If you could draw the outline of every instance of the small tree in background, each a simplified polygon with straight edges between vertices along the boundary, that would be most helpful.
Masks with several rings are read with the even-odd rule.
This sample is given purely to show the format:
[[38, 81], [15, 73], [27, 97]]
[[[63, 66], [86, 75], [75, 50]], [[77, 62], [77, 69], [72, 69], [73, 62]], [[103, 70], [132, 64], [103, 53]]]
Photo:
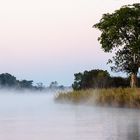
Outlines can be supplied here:
[[49, 88], [53, 89], [57, 89], [58, 87], [58, 82], [57, 81], [53, 81], [52, 83], [51, 81]]
[[33, 88], [33, 81], [31, 80], [29, 81], [25, 80], [21, 80], [23, 81], [19, 81], [19, 86], [20, 88], [24, 88], [27, 89], [25, 88], [29, 89]]
[[45, 87], [42, 82], [38, 83], [37, 84], [37, 89], [41, 90], [40, 91], [44, 89]]

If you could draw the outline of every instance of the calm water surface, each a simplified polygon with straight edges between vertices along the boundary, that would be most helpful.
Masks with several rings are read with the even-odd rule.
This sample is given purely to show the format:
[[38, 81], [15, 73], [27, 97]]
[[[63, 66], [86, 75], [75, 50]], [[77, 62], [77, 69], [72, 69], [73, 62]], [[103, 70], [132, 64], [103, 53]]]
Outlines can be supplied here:
[[6, 94], [0, 94], [0, 140], [140, 140], [140, 111], [138, 110], [124, 109], [95, 107], [65, 104], [56, 104], [53, 100], [53, 96], [49, 94], [10, 94], [4, 93]]

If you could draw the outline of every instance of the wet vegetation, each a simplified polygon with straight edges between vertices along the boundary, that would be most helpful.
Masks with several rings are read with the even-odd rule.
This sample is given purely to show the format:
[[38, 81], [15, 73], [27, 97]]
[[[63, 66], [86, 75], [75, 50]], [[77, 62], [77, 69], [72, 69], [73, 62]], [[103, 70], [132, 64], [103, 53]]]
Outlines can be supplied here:
[[81, 90], [68, 92], [64, 93], [60, 93], [56, 96], [55, 100], [58, 102], [68, 102], [78, 104], [82, 103], [90, 105], [106, 106], [121, 107], [136, 108], [140, 108], [140, 88], [112, 88], [108, 89], [97, 89]]
[[[129, 88], [130, 86], [130, 77], [126, 78], [120, 77], [111, 77], [109, 73], [108, 72], [103, 70], [99, 70], [95, 69], [95, 70], [80, 72], [81, 73], [76, 73], [75, 76], [74, 82], [72, 86], [73, 87], [73, 91], [63, 93], [59, 93], [56, 97], [56, 101], [61, 102], [68, 102], [78, 104], [80, 103], [85, 104], [102, 106], [106, 106], [123, 107], [136, 108], [140, 108], [140, 89], [138, 84], [137, 87], [138, 88]], [[140, 83], [140, 79], [138, 77], [138, 82], [136, 83]]]

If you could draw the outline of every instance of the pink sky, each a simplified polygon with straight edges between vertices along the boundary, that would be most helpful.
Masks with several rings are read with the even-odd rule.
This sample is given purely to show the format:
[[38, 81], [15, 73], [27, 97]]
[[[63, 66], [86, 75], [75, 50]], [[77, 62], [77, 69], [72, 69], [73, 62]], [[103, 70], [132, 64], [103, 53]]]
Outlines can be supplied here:
[[139, 0], [26, 0], [22, 1], [18, 0], [5, 0], [0, 2], [0, 73], [7, 72], [15, 75], [19, 79], [32, 79], [36, 82], [43, 82], [44, 84], [48, 84], [52, 81], [57, 80], [60, 84], [69, 85], [73, 82], [73, 74], [80, 71], [89, 70], [95, 68], [108, 69], [109, 71], [109, 66], [106, 66], [107, 59], [110, 57], [110, 54], [106, 54], [100, 49], [100, 45], [96, 38], [100, 35], [100, 32], [92, 28], [92, 25], [98, 22], [101, 17], [103, 13], [112, 12], [119, 8], [123, 5], [135, 3], [139, 2]]

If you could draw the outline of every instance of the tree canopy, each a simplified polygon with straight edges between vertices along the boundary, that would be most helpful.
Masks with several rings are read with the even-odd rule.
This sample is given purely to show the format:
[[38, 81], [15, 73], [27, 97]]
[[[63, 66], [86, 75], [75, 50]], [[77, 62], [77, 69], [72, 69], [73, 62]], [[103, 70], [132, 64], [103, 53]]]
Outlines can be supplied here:
[[102, 88], [107, 87], [108, 82], [107, 84], [107, 82], [110, 76], [108, 72], [107, 71], [95, 69], [96, 70], [87, 71], [83, 71], [85, 72], [81, 73], [82, 72], [74, 74], [75, 78], [73, 85], [72, 84], [73, 89], [77, 90], [91, 88]]
[[[87, 70], [83, 72], [75, 73], [74, 75], [75, 79], [74, 77], [74, 83], [72, 85], [73, 89], [76, 90], [86, 89], [95, 88], [116, 88], [120, 87], [125, 88], [130, 86], [130, 77], [126, 78], [120, 77], [114, 77], [110, 76], [109, 72], [105, 71], [107, 70], [96, 69], [92, 69], [94, 70], [87, 71]], [[140, 86], [140, 78], [138, 78], [139, 83], [138, 86], [139, 88]]]
[[93, 27], [97, 28], [101, 31], [101, 35], [98, 39], [101, 45], [103, 50], [106, 52], [111, 52], [115, 50], [115, 55], [112, 60], [109, 60], [109, 63], [113, 63], [112, 70], [119, 71], [127, 72], [129, 74], [133, 74], [137, 75], [139, 67], [140, 67], [140, 3], [135, 3], [137, 4], [130, 5], [126, 5], [122, 7], [118, 10], [111, 14], [108, 13], [103, 15], [99, 23], [95, 24]]

